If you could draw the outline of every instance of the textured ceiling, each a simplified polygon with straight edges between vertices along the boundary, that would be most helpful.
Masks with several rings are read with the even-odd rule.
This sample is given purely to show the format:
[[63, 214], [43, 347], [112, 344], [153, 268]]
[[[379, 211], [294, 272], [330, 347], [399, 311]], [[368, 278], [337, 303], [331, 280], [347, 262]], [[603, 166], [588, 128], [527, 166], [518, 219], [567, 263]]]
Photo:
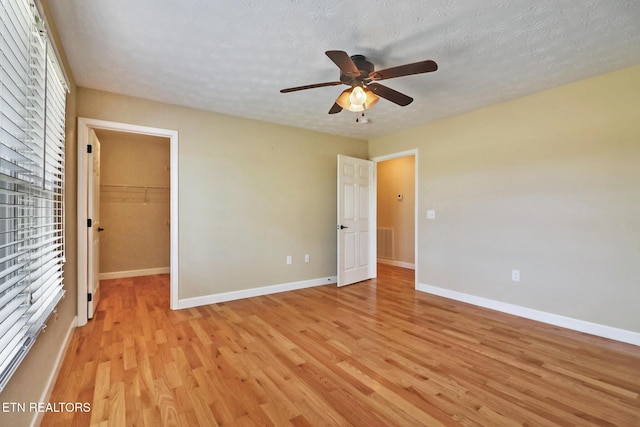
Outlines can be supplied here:
[[[50, 7], [78, 85], [123, 94], [313, 130], [367, 139], [640, 63], [640, 0], [416, 0], [394, 1], [245, 0], [227, 1], [201, 0], [49, 0]], [[345, 86], [326, 87], [284, 94], [278, 93], [281, 88], [339, 80], [339, 70], [323, 52], [342, 49], [350, 54], [363, 54], [380, 69], [428, 59], [438, 62], [438, 72], [387, 80], [382, 83], [415, 99], [408, 107], [400, 107], [383, 99], [367, 112], [368, 124], [356, 124], [356, 113], [326, 114]]]

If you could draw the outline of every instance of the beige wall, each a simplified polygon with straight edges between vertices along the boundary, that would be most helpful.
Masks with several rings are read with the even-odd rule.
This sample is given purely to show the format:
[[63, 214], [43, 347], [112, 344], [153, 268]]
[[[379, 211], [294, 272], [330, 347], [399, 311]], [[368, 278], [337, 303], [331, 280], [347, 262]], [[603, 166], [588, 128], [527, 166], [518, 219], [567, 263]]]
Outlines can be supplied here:
[[100, 227], [105, 228], [100, 237], [100, 273], [106, 273], [163, 268], [168, 268], [170, 264], [170, 201], [169, 197], [170, 179], [170, 159], [169, 140], [165, 138], [119, 132], [110, 132], [98, 130], [97, 134], [101, 145], [101, 155]]
[[[640, 227], [640, 65], [616, 72], [529, 96], [370, 141], [370, 156], [378, 156], [415, 148], [419, 150], [418, 212], [419, 244], [418, 278], [421, 283], [640, 333], [638, 306], [640, 267], [640, 246], [638, 238]], [[511, 282], [511, 269], [521, 269], [521, 282]], [[426, 220], [426, 209], [436, 209], [436, 220]]]
[[[394, 232], [394, 255], [393, 260], [411, 264], [415, 262], [415, 231], [415, 156], [408, 156], [377, 163], [377, 227], [393, 228]], [[403, 194], [402, 200], [398, 200], [397, 194]]]
[[[366, 141], [292, 128], [87, 89], [78, 88], [78, 116], [176, 130], [179, 134], [179, 298], [183, 299], [251, 288], [320, 278], [336, 274], [336, 155], [341, 154], [364, 158], [368, 157]], [[293, 265], [285, 265], [286, 255], [293, 255]], [[304, 254], [311, 254], [311, 263], [304, 263]]]

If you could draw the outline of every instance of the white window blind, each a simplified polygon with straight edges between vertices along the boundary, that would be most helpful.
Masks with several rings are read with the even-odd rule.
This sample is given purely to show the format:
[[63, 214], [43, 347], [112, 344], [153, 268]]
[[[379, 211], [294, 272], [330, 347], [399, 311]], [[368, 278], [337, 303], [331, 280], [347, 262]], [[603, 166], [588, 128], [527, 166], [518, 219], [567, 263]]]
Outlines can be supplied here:
[[0, 11], [0, 201], [0, 391], [3, 389], [45, 326], [47, 320], [64, 294], [62, 272], [64, 256], [63, 228], [64, 158], [64, 131], [66, 87], [55, 55], [49, 43], [43, 23], [33, 2], [29, 0], [0, 0], [2, 7]]

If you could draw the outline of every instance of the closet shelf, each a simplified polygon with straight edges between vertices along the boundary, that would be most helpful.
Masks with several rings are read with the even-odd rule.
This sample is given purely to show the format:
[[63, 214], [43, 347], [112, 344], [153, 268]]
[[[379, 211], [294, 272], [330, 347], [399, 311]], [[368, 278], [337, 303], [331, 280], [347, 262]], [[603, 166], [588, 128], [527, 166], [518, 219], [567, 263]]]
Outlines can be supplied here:
[[147, 189], [160, 190], [169, 190], [169, 187], [157, 186], [144, 186], [130, 185], [108, 184], [101, 184], [101, 191], [106, 190], [143, 190]]
[[169, 202], [170, 187], [154, 186], [122, 185], [116, 184], [102, 184], [100, 188], [101, 201], [106, 202], [131, 202], [136, 203]]

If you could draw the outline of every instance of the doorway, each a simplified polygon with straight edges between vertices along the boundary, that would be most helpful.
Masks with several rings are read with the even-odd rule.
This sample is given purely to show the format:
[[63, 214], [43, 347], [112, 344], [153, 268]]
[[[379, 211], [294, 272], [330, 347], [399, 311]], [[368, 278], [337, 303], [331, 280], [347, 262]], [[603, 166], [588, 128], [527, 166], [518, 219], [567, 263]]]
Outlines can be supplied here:
[[372, 159], [376, 164], [376, 201], [377, 217], [376, 226], [378, 263], [414, 270], [414, 287], [417, 283], [418, 249], [418, 179], [418, 153], [416, 149], [378, 157]]
[[95, 131], [101, 146], [100, 151], [101, 182], [99, 190], [100, 204], [100, 280], [170, 273], [170, 251], [170, 154], [168, 138], [148, 135], [99, 129]]
[[177, 131], [92, 119], [78, 118], [78, 280], [78, 326], [86, 325], [88, 318], [88, 298], [83, 297], [88, 294], [91, 273], [94, 264], [93, 257], [88, 256], [89, 239], [92, 231], [89, 226], [90, 214], [88, 207], [93, 205], [94, 198], [100, 196], [91, 189], [89, 182], [89, 175], [90, 167], [87, 149], [92, 133], [107, 135], [111, 132], [122, 132], [135, 135], [140, 139], [151, 138], [163, 138], [169, 140], [169, 164], [166, 171], [169, 175], [169, 186], [157, 185], [129, 185], [111, 184], [112, 196], [129, 197], [134, 198], [138, 201], [149, 203], [167, 197], [169, 204], [169, 214], [165, 224], [168, 228], [169, 240], [170, 308], [177, 309], [178, 287], [178, 209], [177, 205], [178, 197], [178, 135]]

